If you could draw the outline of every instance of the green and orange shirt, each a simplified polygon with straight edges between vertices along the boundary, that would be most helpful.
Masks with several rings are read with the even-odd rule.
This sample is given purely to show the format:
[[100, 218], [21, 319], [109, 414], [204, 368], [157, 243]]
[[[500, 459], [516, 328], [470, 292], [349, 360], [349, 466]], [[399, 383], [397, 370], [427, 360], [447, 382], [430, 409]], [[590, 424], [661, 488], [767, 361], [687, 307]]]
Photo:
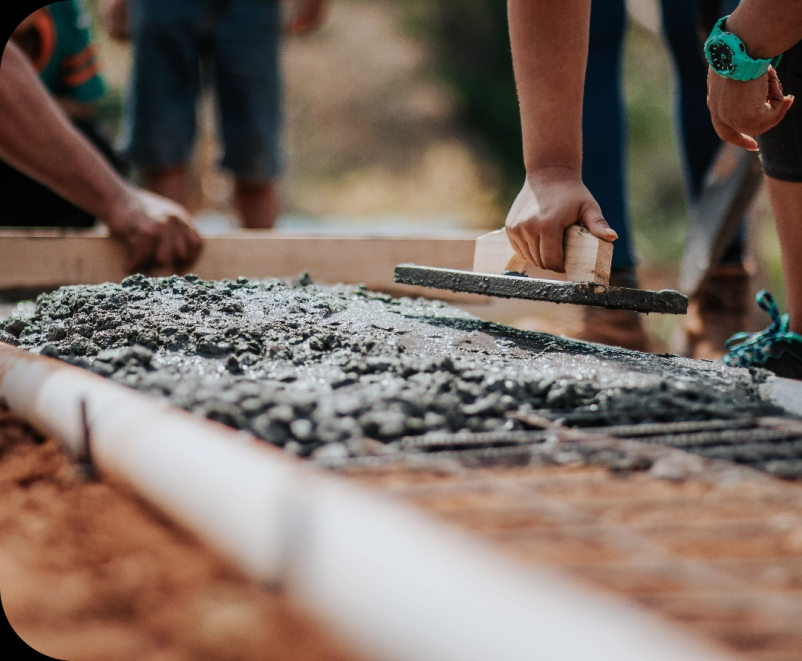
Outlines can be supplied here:
[[105, 84], [100, 74], [94, 45], [92, 41], [88, 17], [82, 10], [77, 0], [63, 0], [47, 6], [35, 16], [33, 27], [38, 34], [40, 47], [37, 56], [33, 59], [33, 63], [45, 85], [56, 98], [68, 98], [81, 102], [88, 103], [96, 100], [105, 93]]

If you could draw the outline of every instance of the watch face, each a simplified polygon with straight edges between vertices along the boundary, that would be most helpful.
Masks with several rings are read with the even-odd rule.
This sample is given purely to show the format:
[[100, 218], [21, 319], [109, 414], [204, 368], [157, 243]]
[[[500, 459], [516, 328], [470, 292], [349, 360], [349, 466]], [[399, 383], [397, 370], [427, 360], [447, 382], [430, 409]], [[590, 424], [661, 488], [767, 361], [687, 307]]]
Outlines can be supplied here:
[[728, 45], [719, 42], [710, 46], [708, 50], [712, 67], [717, 71], [724, 72], [733, 70], [733, 51]]

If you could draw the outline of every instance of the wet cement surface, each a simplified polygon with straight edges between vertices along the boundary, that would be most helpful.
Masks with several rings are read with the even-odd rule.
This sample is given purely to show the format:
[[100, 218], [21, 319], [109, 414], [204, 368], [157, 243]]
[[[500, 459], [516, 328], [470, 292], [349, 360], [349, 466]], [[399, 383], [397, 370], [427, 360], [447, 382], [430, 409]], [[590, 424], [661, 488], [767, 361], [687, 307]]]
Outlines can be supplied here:
[[726, 418], [747, 411], [763, 414], [777, 411], [760, 400], [757, 390], [762, 374], [705, 362], [603, 347], [481, 321], [460, 310], [435, 301], [397, 299], [355, 286], [317, 286], [304, 276], [293, 282], [248, 280], [205, 282], [193, 277], [148, 278], [133, 275], [120, 285], [70, 286], [40, 297], [33, 317], [7, 319], [0, 332], [7, 342], [84, 367], [132, 388], [169, 400], [172, 404], [253, 434], [290, 452], [319, 459], [338, 459], [401, 449], [403, 437], [435, 432], [481, 432], [523, 429], [509, 414], [537, 412], [587, 425]]

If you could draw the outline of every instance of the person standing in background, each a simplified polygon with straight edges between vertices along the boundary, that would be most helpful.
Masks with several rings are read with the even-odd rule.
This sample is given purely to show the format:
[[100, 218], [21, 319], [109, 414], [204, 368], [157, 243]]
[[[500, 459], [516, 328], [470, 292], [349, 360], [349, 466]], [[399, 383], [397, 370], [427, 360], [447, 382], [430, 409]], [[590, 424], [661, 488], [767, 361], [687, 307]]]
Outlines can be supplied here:
[[[625, 0], [592, 0], [588, 58], [583, 107], [583, 180], [604, 211], [605, 217], [618, 236], [613, 255], [611, 285], [638, 288], [638, 283], [626, 191], [627, 132], [622, 61], [627, 14]], [[675, 125], [688, 205], [698, 202], [706, 174], [722, 145], [710, 121], [706, 103], [707, 91], [707, 68], [702, 45], [715, 20], [737, 7], [738, 0], [661, 0], [662, 25], [674, 67]], [[674, 350], [692, 357], [712, 359], [722, 355], [725, 340], [745, 325], [750, 296], [748, 274], [744, 264], [743, 231], [731, 244], [700, 294], [693, 299], [681, 330], [683, 336]], [[641, 316], [637, 313], [588, 307], [581, 311], [580, 323], [571, 335], [579, 339], [647, 351], [649, 344]]]
[[280, 59], [281, 33], [302, 34], [320, 25], [329, 0], [297, 0], [295, 13], [283, 30], [280, 0], [106, 0], [103, 11], [109, 35], [118, 39], [133, 39], [134, 61], [120, 140], [131, 163], [140, 169], [145, 188], [186, 205], [189, 197], [189, 163], [195, 142], [197, 106], [204, 82], [209, 81], [215, 90], [223, 155], [221, 166], [235, 176], [235, 203], [244, 228], [273, 228], [279, 212], [278, 180], [282, 169], [281, 143], [281, 82]]

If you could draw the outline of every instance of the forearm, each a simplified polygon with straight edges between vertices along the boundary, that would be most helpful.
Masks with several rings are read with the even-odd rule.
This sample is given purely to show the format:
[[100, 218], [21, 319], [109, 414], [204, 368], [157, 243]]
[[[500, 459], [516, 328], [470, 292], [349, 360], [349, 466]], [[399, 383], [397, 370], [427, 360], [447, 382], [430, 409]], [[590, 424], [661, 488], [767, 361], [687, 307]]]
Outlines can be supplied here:
[[55, 100], [47, 93], [26, 58], [13, 43], [6, 45], [0, 68], [0, 158], [54, 191], [77, 206], [102, 219], [108, 219], [113, 206], [128, 196], [129, 188], [88, 141], [74, 128]]
[[520, 105], [525, 165], [528, 172], [550, 168], [567, 169], [580, 173], [582, 160], [581, 127], [583, 88], [588, 48], [591, 0], [508, 0], [509, 19], [514, 69]]
[[97, 104], [80, 102], [70, 98], [57, 98], [56, 101], [63, 112], [72, 120], [93, 120], [97, 115]]
[[743, 0], [727, 21], [726, 30], [735, 34], [744, 42], [749, 56], [756, 59], [768, 59], [783, 53], [802, 39], [802, 3], [797, 0]]

